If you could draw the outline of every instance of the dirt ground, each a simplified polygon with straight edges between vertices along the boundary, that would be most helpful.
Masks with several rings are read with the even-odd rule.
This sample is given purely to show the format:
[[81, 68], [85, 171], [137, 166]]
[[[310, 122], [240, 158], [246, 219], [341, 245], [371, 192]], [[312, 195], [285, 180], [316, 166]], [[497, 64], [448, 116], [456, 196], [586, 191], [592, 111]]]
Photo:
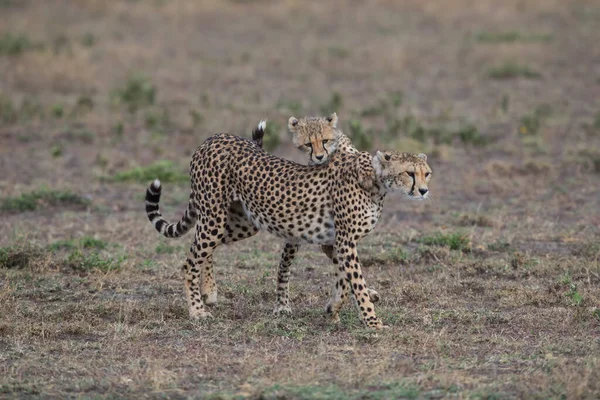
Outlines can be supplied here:
[[[596, 1], [533, 0], [341, 1], [46, 0], [0, 0], [0, 398], [211, 398], [215, 399], [600, 398], [600, 33], [600, 3]], [[248, 137], [259, 118], [269, 118], [268, 148], [277, 155], [303, 162], [303, 156], [292, 147], [286, 125], [289, 116], [322, 115], [337, 111], [343, 129], [361, 149], [427, 152], [434, 174], [430, 188], [436, 200], [419, 203], [389, 195], [379, 227], [358, 247], [367, 281], [382, 297], [375, 310], [390, 328], [376, 333], [360, 326], [354, 307], [346, 305], [338, 326], [323, 317], [334, 269], [316, 246], [304, 246], [293, 268], [291, 283], [292, 316], [272, 317], [280, 241], [264, 233], [219, 250], [214, 257], [220, 296], [211, 321], [189, 321], [180, 271], [192, 235], [174, 241], [160, 237], [144, 215], [144, 187], [158, 174], [164, 182], [163, 212], [171, 221], [182, 215], [189, 191], [187, 168], [194, 149], [213, 133], [228, 132]]]

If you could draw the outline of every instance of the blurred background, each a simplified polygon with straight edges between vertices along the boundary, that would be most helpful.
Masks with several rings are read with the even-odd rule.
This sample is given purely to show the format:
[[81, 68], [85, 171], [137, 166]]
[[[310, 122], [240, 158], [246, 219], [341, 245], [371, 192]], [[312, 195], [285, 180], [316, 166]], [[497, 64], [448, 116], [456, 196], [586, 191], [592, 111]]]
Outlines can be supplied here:
[[[89, 341], [129, 351], [135, 338], [149, 338], [146, 327], [153, 325], [166, 340], [163, 350], [148, 348], [135, 353], [148, 364], [134, 368], [111, 353], [89, 353], [114, 366], [97, 386], [146, 388], [187, 387], [182, 368], [224, 382], [223, 387], [253, 393], [290, 374], [295, 385], [325, 379], [349, 390], [383, 375], [390, 379], [408, 375], [418, 394], [455, 386], [466, 396], [489, 388], [518, 397], [534, 391], [541, 396], [598, 394], [597, 336], [600, 317], [600, 244], [600, 2], [589, 0], [299, 1], [85, 0], [0, 0], [0, 271], [5, 278], [0, 293], [3, 299], [6, 352], [13, 361], [4, 381], [13, 390], [24, 370], [44, 377], [61, 396], [72, 381], [19, 356], [19, 343], [26, 343], [35, 357], [49, 350], [42, 338]], [[317, 250], [306, 245], [292, 279], [292, 302], [297, 314], [274, 328], [270, 319], [279, 246], [270, 239], [250, 239], [215, 257], [223, 303], [216, 313], [224, 318], [212, 328], [189, 326], [178, 269], [191, 237], [176, 243], [160, 239], [143, 214], [144, 187], [157, 176], [164, 182], [163, 212], [170, 220], [180, 216], [189, 194], [188, 166], [193, 151], [211, 134], [226, 132], [248, 137], [259, 119], [269, 118], [265, 147], [274, 154], [305, 163], [305, 157], [292, 146], [286, 124], [289, 117], [326, 115], [337, 111], [341, 128], [361, 151], [392, 150], [427, 153], [434, 173], [430, 189], [436, 200], [422, 203], [401, 202], [399, 196], [389, 196], [381, 222], [361, 248], [368, 282], [382, 294], [381, 314], [393, 333], [376, 340], [359, 330], [329, 332], [329, 340], [318, 335], [330, 326], [315, 320], [325, 301], [332, 270]], [[255, 363], [271, 364], [272, 358], [258, 357], [251, 346], [239, 351], [257, 361], [232, 362], [228, 367], [171, 360], [173, 346], [183, 340], [187, 349], [208, 346], [207, 360], [228, 354], [233, 361], [242, 356], [219, 341], [219, 328], [233, 337], [247, 338], [285, 364], [278, 373]], [[337, 375], [339, 363], [350, 368], [355, 357], [369, 355], [385, 361], [348, 375]], [[323, 360], [326, 349], [307, 356], [318, 340], [327, 340], [327, 348], [344, 349], [341, 358]], [[126, 319], [132, 336], [117, 344], [107, 337]], [[180, 334], [185, 331], [213, 338], [201, 345]], [[281, 354], [287, 339], [298, 345], [298, 356]], [[81, 359], [69, 361], [75, 369], [96, 367]], [[522, 383], [521, 371], [533, 371], [538, 380]], [[60, 292], [52, 309], [36, 307]], [[39, 319], [47, 321], [44, 335], [32, 328]], [[491, 385], [502, 367], [506, 377], [498, 387]], [[343, 322], [355, 326], [353, 308]], [[23, 325], [18, 330], [10, 315], [19, 315]], [[390, 356], [393, 351], [411, 355], [406, 358]], [[58, 354], [79, 348], [68, 344]], [[347, 341], [361, 345], [348, 351]]]

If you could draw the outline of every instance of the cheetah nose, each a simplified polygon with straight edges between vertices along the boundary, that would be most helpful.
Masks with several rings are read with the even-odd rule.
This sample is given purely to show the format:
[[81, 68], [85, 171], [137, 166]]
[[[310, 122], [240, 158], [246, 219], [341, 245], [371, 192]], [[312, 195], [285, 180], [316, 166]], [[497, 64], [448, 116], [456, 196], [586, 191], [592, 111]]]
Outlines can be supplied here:
[[322, 160], [324, 156], [323, 155], [322, 155], [315, 156], [316, 159], [320, 161], [321, 160]]
[[426, 188], [419, 188], [419, 192], [424, 196], [428, 191], [428, 189]]

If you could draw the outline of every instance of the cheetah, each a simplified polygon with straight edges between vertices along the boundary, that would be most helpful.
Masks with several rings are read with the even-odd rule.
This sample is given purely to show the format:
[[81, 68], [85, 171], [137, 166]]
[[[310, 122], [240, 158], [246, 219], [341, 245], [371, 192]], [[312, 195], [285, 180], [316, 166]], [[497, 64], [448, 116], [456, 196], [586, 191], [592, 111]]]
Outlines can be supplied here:
[[[309, 165], [316, 165], [328, 162], [330, 157], [337, 151], [342, 151], [348, 153], [355, 154], [359, 151], [354, 148], [349, 138], [338, 129], [338, 117], [335, 112], [325, 118], [319, 117], [307, 117], [299, 119], [293, 116], [288, 119], [288, 128], [292, 135], [292, 142], [299, 150], [305, 153], [309, 156]], [[256, 130], [253, 132], [260, 132]]]
[[[431, 171], [424, 154], [417, 155], [393, 152], [378, 152], [374, 157], [368, 153], [349, 154], [337, 151], [326, 165], [305, 166], [267, 154], [253, 141], [227, 134], [218, 134], [207, 139], [194, 153], [191, 163], [191, 192], [188, 206], [181, 220], [174, 224], [168, 223], [162, 216], [159, 209], [161, 182], [155, 179], [146, 190], [146, 209], [148, 217], [160, 233], [169, 237], [177, 237], [189, 230], [196, 221], [196, 235], [183, 269], [190, 318], [201, 318], [210, 316], [204, 305], [217, 299], [212, 268], [213, 252], [219, 245], [252, 236], [260, 228], [286, 240], [278, 275], [286, 272], [302, 242], [334, 246], [333, 261], [338, 267], [334, 291], [326, 310], [334, 320], [339, 319], [338, 312], [350, 291], [358, 308], [361, 322], [371, 328], [383, 328], [367, 292], [356, 249], [357, 241], [372, 231], [380, 216], [387, 192], [399, 191], [414, 199], [427, 199]], [[278, 299], [288, 299], [287, 291], [281, 296], [278, 290]]]
[[[292, 135], [292, 142], [299, 150], [307, 154], [309, 161], [309, 165], [316, 165], [325, 163], [329, 161], [329, 157], [337, 151], [342, 151], [354, 154], [359, 152], [353, 146], [349, 138], [338, 129], [338, 117], [335, 112], [325, 118], [321, 117], [306, 117], [299, 119], [291, 116], [288, 121], [288, 128]], [[252, 134], [252, 140], [261, 147], [266, 125], [266, 120], [262, 120]], [[286, 272], [278, 277], [278, 293], [285, 293], [289, 274]], [[291, 313], [288, 300], [281, 298], [274, 313]], [[322, 244], [321, 249], [328, 258], [333, 259], [333, 246]], [[377, 303], [380, 298], [379, 293], [368, 287], [367, 291], [372, 302]]]

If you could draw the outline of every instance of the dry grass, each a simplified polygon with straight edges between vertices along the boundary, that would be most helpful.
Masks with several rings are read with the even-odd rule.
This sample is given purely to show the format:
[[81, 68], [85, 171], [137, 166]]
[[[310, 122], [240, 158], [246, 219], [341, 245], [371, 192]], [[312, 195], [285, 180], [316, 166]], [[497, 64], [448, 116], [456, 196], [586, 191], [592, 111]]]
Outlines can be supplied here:
[[[103, 397], [324, 398], [594, 398], [600, 396], [600, 219], [598, 212], [600, 194], [598, 114], [597, 28], [600, 8], [592, 2], [532, 1], [414, 1], [338, 6], [324, 2], [110, 1], [17, 2], [0, 0], [0, 38], [25, 38], [0, 54], [0, 256], [0, 397]], [[247, 136], [258, 119], [269, 117], [274, 154], [302, 161], [302, 155], [292, 149], [284, 128], [290, 114], [315, 114], [337, 111], [345, 132], [354, 134], [364, 148], [426, 151], [435, 174], [431, 188], [437, 200], [426, 204], [404, 203], [390, 196], [378, 229], [360, 245], [367, 282], [383, 296], [376, 310], [390, 329], [376, 333], [360, 328], [353, 307], [344, 308], [341, 325], [332, 325], [322, 316], [334, 270], [316, 248], [306, 246], [294, 266], [291, 284], [293, 316], [271, 317], [280, 244], [264, 234], [219, 251], [215, 258], [220, 293], [214, 321], [189, 321], [179, 269], [191, 237], [170, 242], [157, 235], [143, 213], [143, 194], [148, 174], [165, 174], [164, 213], [171, 218], [181, 215], [190, 187], [181, 178], [193, 149], [212, 133], [227, 131]], [[534, 66], [539, 79], [489, 79], [492, 67], [511, 65]]]

